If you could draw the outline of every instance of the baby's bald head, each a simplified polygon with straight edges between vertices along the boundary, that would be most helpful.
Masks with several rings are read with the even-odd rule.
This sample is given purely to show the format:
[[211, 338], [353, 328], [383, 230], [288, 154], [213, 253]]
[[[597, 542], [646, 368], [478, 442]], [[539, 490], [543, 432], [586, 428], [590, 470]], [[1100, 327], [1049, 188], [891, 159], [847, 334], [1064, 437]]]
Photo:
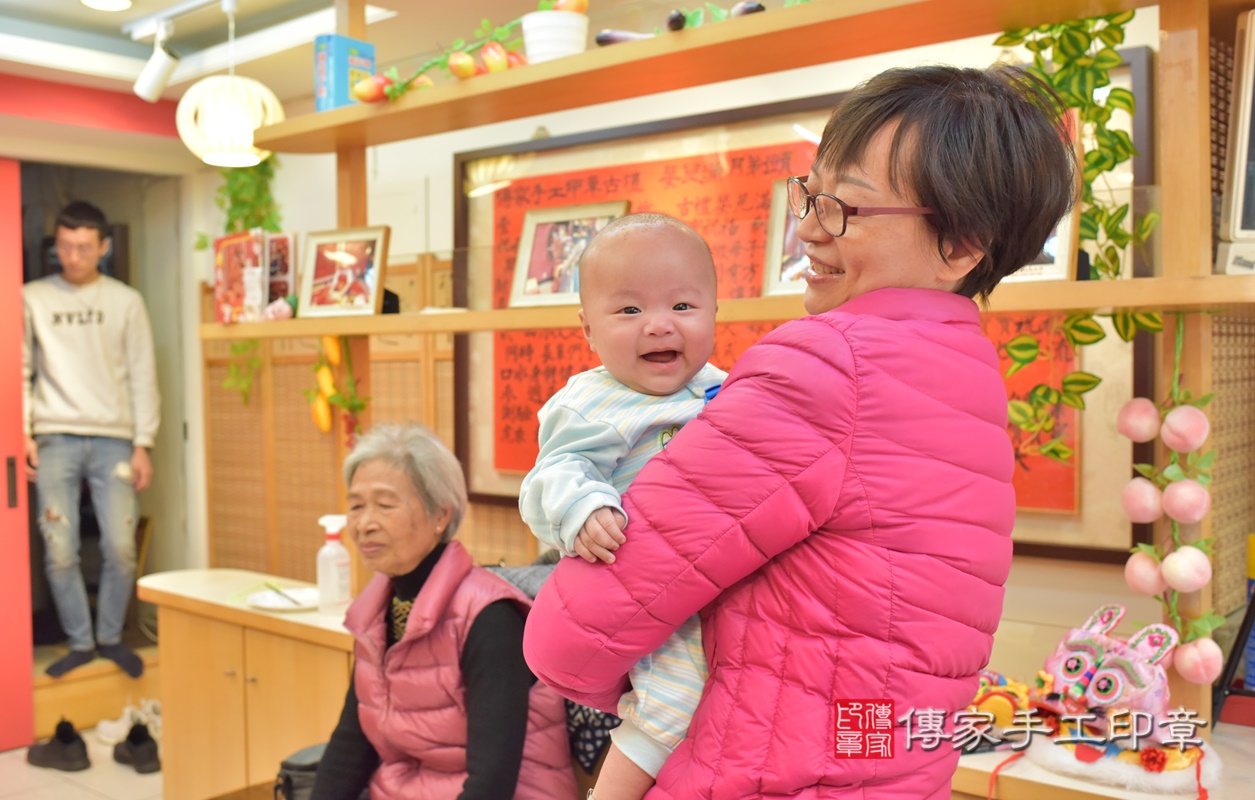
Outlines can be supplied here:
[[701, 236], [683, 221], [669, 215], [651, 212], [644, 212], [620, 217], [610, 222], [595, 235], [582, 253], [579, 263], [579, 288], [581, 303], [585, 303], [590, 287], [595, 288], [598, 281], [599, 273], [605, 266], [604, 252], [631, 239], [649, 240], [651, 247], [685, 250], [691, 258], [685, 260], [693, 263], [694, 280], [709, 280], [713, 292], [716, 276], [712, 255], [709, 246]]

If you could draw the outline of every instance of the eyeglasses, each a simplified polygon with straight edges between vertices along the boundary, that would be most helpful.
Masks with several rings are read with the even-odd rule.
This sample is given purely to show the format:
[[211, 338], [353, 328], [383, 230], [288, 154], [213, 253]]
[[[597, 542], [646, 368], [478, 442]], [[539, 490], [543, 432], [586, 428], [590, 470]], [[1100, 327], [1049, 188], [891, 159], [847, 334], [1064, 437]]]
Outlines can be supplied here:
[[88, 243], [84, 244], [74, 245], [59, 242], [55, 244], [55, 249], [59, 257], [63, 257], [75, 254], [83, 258], [91, 257], [99, 252], [100, 246]]
[[914, 207], [884, 207], [850, 206], [832, 194], [821, 193], [812, 195], [805, 186], [806, 176], [788, 177], [787, 186], [787, 198], [789, 209], [799, 221], [805, 219], [812, 206], [816, 209], [818, 224], [829, 236], [840, 237], [844, 235], [848, 218], [854, 216], [896, 215], [925, 215], [933, 213], [932, 208]]

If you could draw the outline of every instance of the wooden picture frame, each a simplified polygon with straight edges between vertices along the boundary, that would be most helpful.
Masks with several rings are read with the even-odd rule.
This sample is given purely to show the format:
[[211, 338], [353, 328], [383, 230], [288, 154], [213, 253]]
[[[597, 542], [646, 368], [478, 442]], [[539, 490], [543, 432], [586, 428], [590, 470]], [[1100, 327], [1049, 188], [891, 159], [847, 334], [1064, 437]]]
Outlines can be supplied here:
[[787, 178], [776, 182], [773, 186], [766, 248], [763, 265], [763, 295], [803, 294], [806, 288], [805, 276], [810, 261], [805, 254], [805, 245], [797, 236], [797, 229], [800, 222], [788, 207], [787, 192]]
[[611, 221], [628, 213], [631, 204], [625, 201], [612, 201], [603, 203], [575, 205], [526, 211], [516, 262], [509, 305], [513, 307], [574, 304], [579, 302], [578, 264], [581, 254], [591, 238]]
[[301, 268], [298, 313], [300, 317], [361, 315], [378, 314], [381, 309], [390, 230], [388, 225], [308, 233], [304, 247], [304, 262]]
[[297, 293], [298, 289], [296, 263], [296, 236], [292, 233], [267, 233], [265, 241], [265, 255], [264, 262], [268, 268], [268, 302], [275, 302]]

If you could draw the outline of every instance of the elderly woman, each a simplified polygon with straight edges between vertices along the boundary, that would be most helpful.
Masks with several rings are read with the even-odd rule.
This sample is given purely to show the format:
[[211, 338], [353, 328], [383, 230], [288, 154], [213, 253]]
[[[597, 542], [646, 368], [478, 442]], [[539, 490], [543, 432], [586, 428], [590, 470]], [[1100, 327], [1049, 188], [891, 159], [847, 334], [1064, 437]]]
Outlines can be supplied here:
[[369, 785], [370, 797], [478, 800], [574, 798], [575, 791], [561, 698], [534, 678], [522, 658], [521, 643], [529, 599], [514, 587], [478, 566], [454, 537], [468, 502], [461, 466], [447, 449], [428, 429], [412, 425], [379, 425], [362, 437], [343, 465], [349, 500], [348, 533], [363, 561], [377, 573], [349, 609], [344, 623], [356, 640], [355, 667], [342, 715], [320, 764], [313, 793], [314, 800], [356, 799]]

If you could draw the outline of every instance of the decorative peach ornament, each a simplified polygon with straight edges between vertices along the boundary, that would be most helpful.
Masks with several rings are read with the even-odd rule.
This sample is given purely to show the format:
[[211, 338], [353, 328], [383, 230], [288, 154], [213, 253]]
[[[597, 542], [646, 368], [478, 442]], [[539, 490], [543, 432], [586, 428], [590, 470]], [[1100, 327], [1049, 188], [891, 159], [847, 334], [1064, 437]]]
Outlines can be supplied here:
[[1162, 578], [1169, 587], [1183, 593], [1191, 593], [1199, 590], [1211, 580], [1212, 568], [1209, 557], [1199, 548], [1191, 546], [1184, 546], [1166, 556], [1160, 567]]
[[1151, 523], [1159, 519], [1163, 513], [1161, 493], [1154, 483], [1144, 477], [1135, 477], [1122, 489], [1121, 500], [1122, 507], [1127, 517], [1134, 523]]
[[1201, 638], [1176, 647], [1174, 662], [1177, 671], [1187, 682], [1204, 685], [1211, 684], [1219, 677], [1223, 669], [1223, 653], [1212, 638]]
[[1135, 397], [1125, 403], [1120, 410], [1117, 417], [1117, 429], [1120, 434], [1138, 443], [1148, 442], [1154, 439], [1159, 435], [1161, 422], [1159, 412], [1153, 401], [1147, 398]]
[[1210, 425], [1208, 417], [1202, 410], [1194, 406], [1184, 405], [1172, 409], [1164, 418], [1160, 434], [1165, 446], [1178, 453], [1190, 453], [1202, 447], [1209, 434]]
[[1194, 524], [1202, 520], [1209, 511], [1211, 498], [1208, 490], [1195, 480], [1187, 479], [1170, 483], [1162, 492], [1162, 510], [1172, 519], [1183, 524]]
[[1126, 582], [1132, 590], [1140, 594], [1151, 596], [1159, 595], [1168, 587], [1162, 576], [1159, 562], [1148, 553], [1139, 551], [1133, 554], [1126, 563], [1124, 571]]

